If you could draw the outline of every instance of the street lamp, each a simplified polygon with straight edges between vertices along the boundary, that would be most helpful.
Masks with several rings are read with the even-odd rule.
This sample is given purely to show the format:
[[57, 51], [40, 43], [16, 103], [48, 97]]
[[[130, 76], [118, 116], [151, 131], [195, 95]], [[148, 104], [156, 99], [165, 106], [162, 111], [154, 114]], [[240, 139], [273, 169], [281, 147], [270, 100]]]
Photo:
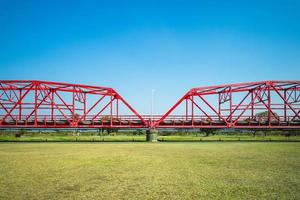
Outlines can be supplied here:
[[157, 90], [153, 89], [151, 91], [151, 125], [153, 122], [153, 117], [154, 103], [154, 94], [156, 91]]

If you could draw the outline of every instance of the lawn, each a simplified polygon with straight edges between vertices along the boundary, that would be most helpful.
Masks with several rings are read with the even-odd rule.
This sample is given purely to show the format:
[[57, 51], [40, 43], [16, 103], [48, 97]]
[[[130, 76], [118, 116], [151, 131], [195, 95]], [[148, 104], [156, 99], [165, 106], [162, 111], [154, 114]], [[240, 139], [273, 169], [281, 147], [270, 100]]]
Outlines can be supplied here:
[[239, 142], [189, 143], [107, 143], [64, 143], [0, 143], [0, 199], [300, 199], [300, 143], [284, 142], [269, 143], [253, 142], [243, 143]]

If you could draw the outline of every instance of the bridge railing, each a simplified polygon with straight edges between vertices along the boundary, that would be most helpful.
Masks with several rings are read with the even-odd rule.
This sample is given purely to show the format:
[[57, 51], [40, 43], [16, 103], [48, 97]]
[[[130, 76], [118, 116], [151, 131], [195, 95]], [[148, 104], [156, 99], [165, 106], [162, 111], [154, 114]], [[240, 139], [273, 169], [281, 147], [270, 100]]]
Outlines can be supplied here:
[[[53, 115], [38, 115], [35, 117], [30, 117], [29, 119], [27, 115], [23, 115], [21, 116], [17, 115], [12, 118], [7, 118], [1, 123], [0, 127], [39, 127], [44, 128], [58, 127], [56, 128], [63, 127], [65, 128], [70, 127], [111, 127], [135, 127], [140, 128], [148, 126], [138, 117], [134, 115], [111, 115], [113, 116], [107, 115], [101, 115], [94, 119], [94, 115], [87, 115], [84, 119], [80, 119], [80, 115], [75, 118], [71, 115], [64, 115], [66, 116], [58, 115], [59, 116]], [[5, 115], [0, 115], [1, 120]]]
[[[13, 127], [35, 128], [33, 127], [45, 128], [87, 128], [146, 128], [150, 127], [161, 119], [162, 115], [144, 115], [142, 116], [146, 123], [146, 124], [139, 118], [134, 115], [103, 115], [99, 116], [95, 119], [93, 119], [94, 115], [87, 115], [84, 119], [80, 119], [80, 115], [73, 119], [71, 115], [66, 116], [39, 115], [35, 118], [33, 117], [27, 118], [27, 115], [21, 115], [21, 119], [19, 115], [12, 119], [7, 118], [0, 126], [6, 128]], [[209, 117], [202, 115], [194, 115], [196, 116], [188, 115], [187, 116], [181, 115], [170, 115], [158, 124], [155, 128], [226, 128], [230, 127], [241, 128], [269, 128], [296, 127], [300, 127], [300, 121], [298, 118], [279, 116], [273, 117], [269, 122], [268, 117], [262, 116], [243, 116], [236, 120], [239, 115], [233, 116], [230, 120], [229, 116], [223, 116], [223, 119], [216, 115], [212, 115]], [[4, 115], [0, 115], [1, 120]], [[66, 117], [70, 119], [66, 121]]]
[[[297, 128], [295, 127], [300, 127], [300, 119], [289, 116], [288, 117], [280, 116], [272, 117], [270, 121], [267, 116], [255, 116], [247, 115], [240, 117], [237, 115], [233, 115], [230, 120], [230, 116], [223, 116], [222, 115], [223, 119], [216, 115], [212, 115], [208, 117], [203, 115], [202, 116], [198, 115], [197, 116], [187, 115], [170, 115], [162, 121], [155, 127], [160, 128], [210, 128], [208, 127], [215, 128], [221, 127], [226, 128], [230, 127], [233, 128], [260, 128], [258, 127], [266, 128], [270, 128], [274, 127], [275, 128], [292, 127]], [[155, 121], [159, 122], [159, 119]]]

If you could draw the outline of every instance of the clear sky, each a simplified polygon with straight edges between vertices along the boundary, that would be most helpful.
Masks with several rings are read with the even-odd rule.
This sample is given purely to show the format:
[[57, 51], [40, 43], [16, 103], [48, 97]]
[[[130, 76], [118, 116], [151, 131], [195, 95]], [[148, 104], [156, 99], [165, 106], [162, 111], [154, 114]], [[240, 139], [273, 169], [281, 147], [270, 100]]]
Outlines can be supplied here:
[[222, 0], [192, 1], [186, 0], [178, 1], [174, 0], [170, 1], [119, 1], [113, 0], [101, 1], [53, 0], [49, 1], [19, 0], [0, 0], [0, 79], [33, 79], [114, 87], [138, 112], [145, 114], [150, 113], [151, 90], [155, 88], [155, 113], [159, 114], [163, 113], [191, 87], [219, 84], [265, 80], [299, 80], [300, 66], [300, 0], [293, 0]]

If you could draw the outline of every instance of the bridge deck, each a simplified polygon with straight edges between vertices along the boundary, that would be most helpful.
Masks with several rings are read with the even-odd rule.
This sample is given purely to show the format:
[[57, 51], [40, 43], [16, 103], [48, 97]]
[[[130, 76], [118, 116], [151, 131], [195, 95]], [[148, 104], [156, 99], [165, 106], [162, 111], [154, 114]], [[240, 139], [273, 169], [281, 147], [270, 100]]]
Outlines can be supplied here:
[[[128, 117], [118, 117], [120, 118], [113, 117], [112, 120], [103, 118], [94, 120], [90, 119], [81, 120], [79, 121], [75, 120], [55, 119], [52, 120], [41, 117], [36, 120], [32, 119], [25, 119], [17, 120], [7, 119], [0, 124], [0, 128], [125, 128], [149, 128], [152, 120], [156, 124], [160, 117], [156, 116], [153, 120], [149, 118], [145, 118], [146, 124], [141, 120], [134, 116]], [[270, 121], [264, 118], [256, 118], [252, 119], [248, 118], [236, 121], [224, 121], [217, 119], [213, 120], [209, 120], [203, 117], [198, 117], [194, 119], [185, 119], [184, 120], [185, 116], [174, 116], [173, 118], [171, 117], [160, 122], [161, 123], [155, 127], [160, 128], [230, 128], [228, 127], [237, 128], [300, 128], [300, 120], [296, 119], [286, 121], [274, 119]]]

